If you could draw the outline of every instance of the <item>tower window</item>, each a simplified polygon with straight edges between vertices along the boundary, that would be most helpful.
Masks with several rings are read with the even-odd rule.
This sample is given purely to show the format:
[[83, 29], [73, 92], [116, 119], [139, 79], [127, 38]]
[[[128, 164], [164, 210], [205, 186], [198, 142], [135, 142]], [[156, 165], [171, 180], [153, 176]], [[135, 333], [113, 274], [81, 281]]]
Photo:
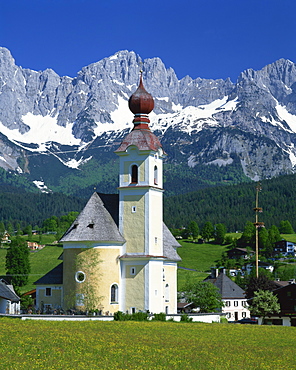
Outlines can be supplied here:
[[154, 184], [157, 185], [158, 183], [158, 170], [157, 166], [154, 166]]
[[113, 284], [111, 287], [111, 303], [117, 303], [118, 301], [118, 286], [117, 284]]
[[132, 213], [136, 213], [136, 206], [132, 206]]
[[136, 268], [135, 267], [131, 267], [130, 270], [130, 275], [135, 275], [136, 273]]
[[137, 165], [133, 165], [131, 169], [131, 183], [138, 183], [138, 167]]

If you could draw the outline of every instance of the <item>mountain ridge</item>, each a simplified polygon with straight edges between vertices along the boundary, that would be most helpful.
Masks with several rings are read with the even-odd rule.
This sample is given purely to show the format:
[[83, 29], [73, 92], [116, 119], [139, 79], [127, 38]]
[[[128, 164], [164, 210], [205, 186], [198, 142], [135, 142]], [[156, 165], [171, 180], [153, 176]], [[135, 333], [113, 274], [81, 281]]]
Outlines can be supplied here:
[[[0, 47], [0, 167], [18, 174], [37, 184], [42, 183], [54, 191], [63, 190], [63, 177], [67, 176], [79, 178], [91, 162], [95, 162], [94, 169], [114, 165], [113, 152], [124, 136], [132, 127], [133, 116], [128, 107], [127, 100], [138, 86], [139, 70], [143, 69], [144, 84], [155, 100], [155, 110], [150, 114], [151, 128], [161, 140], [168, 155], [166, 163], [190, 169], [192, 176], [198, 177], [198, 171], [206, 166], [217, 172], [230, 168], [236, 163], [240, 163], [240, 173], [253, 181], [295, 172], [296, 158], [295, 140], [296, 126], [296, 65], [289, 60], [281, 59], [256, 71], [249, 69], [242, 72], [234, 84], [230, 79], [208, 79], [185, 77], [179, 80], [172, 68], [166, 68], [160, 58], [143, 59], [133, 51], [124, 50], [82, 68], [75, 77], [60, 76], [51, 69], [35, 71], [17, 66], [9, 50]], [[182, 171], [173, 171], [176, 177], [182, 178]], [[89, 180], [87, 187], [95, 186], [96, 180]], [[114, 188], [115, 180], [108, 177], [107, 181]]]

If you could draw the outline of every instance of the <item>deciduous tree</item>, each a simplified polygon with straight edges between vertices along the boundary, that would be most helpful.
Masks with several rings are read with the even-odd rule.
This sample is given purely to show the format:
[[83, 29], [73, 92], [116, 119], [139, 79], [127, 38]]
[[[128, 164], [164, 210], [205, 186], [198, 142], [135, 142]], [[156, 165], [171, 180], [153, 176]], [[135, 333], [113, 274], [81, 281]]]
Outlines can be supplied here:
[[185, 294], [187, 302], [193, 302], [195, 306], [200, 308], [200, 312], [206, 313], [213, 312], [222, 308], [223, 306], [223, 302], [220, 295], [217, 287], [210, 282], [202, 281], [204, 282], [197, 282], [191, 283], [193, 282], [187, 284]]
[[294, 231], [291, 224], [288, 220], [284, 220], [280, 222], [279, 230], [281, 234], [294, 234]]
[[204, 225], [201, 231], [201, 236], [207, 241], [208, 241], [213, 237], [214, 233], [214, 228], [211, 222], [207, 221]]
[[198, 225], [195, 221], [191, 221], [188, 226], [188, 230], [190, 234], [194, 240], [198, 238], [199, 234], [199, 229]]
[[263, 316], [262, 317], [262, 323], [263, 323], [266, 316], [269, 315], [275, 314], [279, 312], [280, 312], [280, 305], [278, 302], [277, 296], [276, 296], [271, 292], [267, 290], [260, 290], [254, 292], [254, 298], [252, 299], [250, 309], [253, 315]]

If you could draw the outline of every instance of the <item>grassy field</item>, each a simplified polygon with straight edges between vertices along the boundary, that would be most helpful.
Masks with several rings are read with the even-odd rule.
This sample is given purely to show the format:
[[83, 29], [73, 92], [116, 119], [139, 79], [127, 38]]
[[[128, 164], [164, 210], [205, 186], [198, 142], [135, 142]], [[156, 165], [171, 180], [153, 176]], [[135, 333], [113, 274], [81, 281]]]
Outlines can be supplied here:
[[[29, 276], [29, 280], [27, 285], [21, 288], [21, 293], [35, 289], [35, 285], [33, 283], [40, 278], [46, 273], [56, 266], [62, 262], [57, 258], [61, 255], [63, 251], [62, 247], [55, 245], [49, 245], [38, 251], [30, 252], [31, 273]], [[5, 263], [6, 249], [0, 248], [0, 275], [5, 275]]]
[[[178, 266], [190, 269], [188, 270], [178, 269], [178, 290], [181, 290], [185, 283], [189, 279], [203, 280], [204, 278], [208, 276], [211, 267], [216, 265], [216, 261], [221, 258], [222, 253], [226, 250], [227, 246], [216, 245], [211, 243], [199, 244], [186, 241], [180, 241], [182, 247], [178, 248], [178, 253], [182, 259]], [[39, 251], [34, 252], [30, 252], [31, 272], [28, 284], [20, 290], [21, 292], [25, 292], [35, 288], [34, 282], [61, 262], [58, 258], [62, 252], [62, 248], [56, 245], [49, 245]], [[6, 248], [0, 248], [0, 275], [5, 275], [5, 264]], [[51, 243], [55, 240], [55, 235], [43, 235], [42, 243]], [[287, 240], [294, 242], [296, 242], [296, 234], [291, 234], [287, 235], [281, 235]], [[279, 270], [291, 269], [296, 272], [296, 264], [290, 264], [285, 266], [281, 266]], [[242, 234], [232, 233], [234, 234], [227, 234], [237, 239]], [[39, 236], [33, 236], [33, 240], [38, 241]]]
[[223, 369], [296, 369], [296, 363], [295, 354], [293, 350], [296, 331], [295, 327], [260, 326], [221, 324], [182, 323], [162, 322], [71, 322], [21, 321], [17, 319], [1, 318], [0, 323], [0, 346], [1, 368], [6, 369], [20, 370], [37, 369], [73, 370], [88, 369], [143, 369], [147, 370], [178, 369], [218, 370]]
[[186, 241], [182, 241], [179, 243], [183, 246], [177, 249], [178, 253], [183, 260], [177, 265], [196, 271], [192, 271], [188, 270], [178, 269], [178, 290], [181, 290], [184, 285], [186, 281], [193, 279], [202, 280], [208, 276], [210, 272], [211, 267], [215, 266], [218, 259], [220, 259], [222, 254], [225, 250], [226, 246], [217, 245], [209, 243], [201, 244], [194, 243]]

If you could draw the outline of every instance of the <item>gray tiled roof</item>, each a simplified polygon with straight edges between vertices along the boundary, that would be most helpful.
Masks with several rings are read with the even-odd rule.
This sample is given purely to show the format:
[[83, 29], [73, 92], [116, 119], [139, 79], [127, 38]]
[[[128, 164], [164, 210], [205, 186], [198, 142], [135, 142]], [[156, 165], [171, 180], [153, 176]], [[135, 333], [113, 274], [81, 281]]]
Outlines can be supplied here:
[[211, 282], [219, 289], [219, 293], [221, 294], [222, 299], [232, 299], [236, 298], [239, 299], [244, 299], [245, 297], [245, 292], [235, 283], [226, 275], [224, 273], [220, 273], [217, 278], [213, 279], [204, 279], [207, 281]]
[[124, 243], [125, 241], [118, 229], [118, 210], [119, 204], [118, 199], [118, 195], [114, 194], [100, 194], [95, 192], [91, 197], [82, 211], [65, 234], [63, 236], [60, 241], [62, 242], [75, 241], [110, 241]]
[[15, 293], [12, 287], [6, 284], [2, 281], [0, 281], [0, 297], [11, 301], [12, 302], [19, 302], [20, 300], [20, 299]]
[[167, 227], [163, 222], [163, 252], [164, 256], [173, 261], [181, 261], [181, 259], [175, 249], [176, 248], [181, 246], [174, 237], [171, 233]]
[[34, 284], [39, 285], [50, 285], [63, 284], [63, 263], [61, 263], [51, 270], [46, 274], [36, 281]]

